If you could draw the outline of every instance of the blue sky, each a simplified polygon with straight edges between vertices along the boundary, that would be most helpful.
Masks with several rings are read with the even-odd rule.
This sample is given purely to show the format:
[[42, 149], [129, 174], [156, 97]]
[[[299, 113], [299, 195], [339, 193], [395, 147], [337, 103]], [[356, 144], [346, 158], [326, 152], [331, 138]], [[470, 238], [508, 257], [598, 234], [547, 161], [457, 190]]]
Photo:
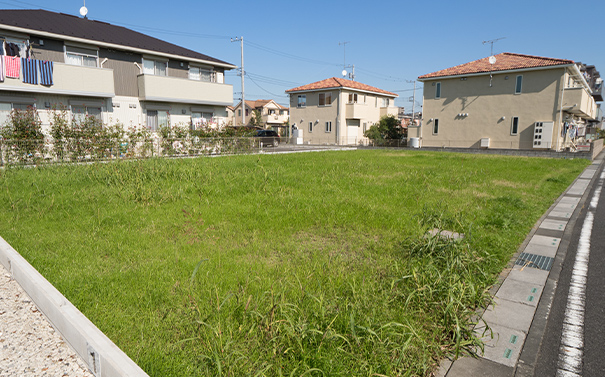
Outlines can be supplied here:
[[[342, 42], [346, 42], [346, 65], [355, 65], [356, 81], [398, 93], [396, 105], [411, 110], [412, 80], [423, 74], [489, 56], [491, 46], [483, 41], [505, 37], [494, 44], [494, 53], [511, 52], [567, 59], [595, 65], [605, 77], [605, 46], [602, 32], [605, 1], [590, 0], [577, 3], [557, 0], [541, 1], [534, 0], [497, 2], [483, 1], [356, 1], [324, 0], [256, 2], [235, 0], [228, 2], [205, 2], [184, 0], [172, 2], [149, 0], [142, 2], [106, 0], [87, 0], [88, 18], [127, 27], [240, 66], [240, 44], [230, 42], [231, 37], [244, 36], [244, 64], [247, 74], [245, 84], [246, 99], [272, 99], [287, 105], [286, 89], [339, 75], [343, 68], [344, 50]], [[43, 9], [77, 15], [83, 0], [26, 1], [0, 0], [0, 9]], [[234, 70], [226, 74], [227, 83], [232, 84], [235, 92], [241, 92], [240, 79]], [[422, 84], [417, 82], [416, 110], [422, 102]], [[234, 101], [238, 100], [242, 94], [234, 93]]]

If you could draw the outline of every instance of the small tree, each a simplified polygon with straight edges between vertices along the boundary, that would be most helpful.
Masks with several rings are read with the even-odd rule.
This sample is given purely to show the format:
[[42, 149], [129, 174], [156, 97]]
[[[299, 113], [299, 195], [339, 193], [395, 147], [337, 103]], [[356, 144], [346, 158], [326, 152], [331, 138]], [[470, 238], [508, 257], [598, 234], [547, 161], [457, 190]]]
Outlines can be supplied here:
[[396, 116], [392, 115], [384, 115], [379, 121], [379, 122], [371, 126], [364, 134], [364, 136], [372, 140], [379, 141], [390, 139], [401, 139], [403, 136], [403, 130], [399, 120]]
[[262, 124], [262, 120], [260, 111], [258, 109], [254, 109], [252, 115], [250, 119], [250, 126], [254, 127], [263, 128]]
[[0, 135], [4, 140], [3, 145], [5, 148], [7, 160], [15, 159], [18, 163], [31, 163], [42, 158], [42, 154], [44, 150], [44, 134], [42, 133], [41, 122], [36, 109], [30, 106], [25, 110], [12, 110], [6, 124], [1, 128]]

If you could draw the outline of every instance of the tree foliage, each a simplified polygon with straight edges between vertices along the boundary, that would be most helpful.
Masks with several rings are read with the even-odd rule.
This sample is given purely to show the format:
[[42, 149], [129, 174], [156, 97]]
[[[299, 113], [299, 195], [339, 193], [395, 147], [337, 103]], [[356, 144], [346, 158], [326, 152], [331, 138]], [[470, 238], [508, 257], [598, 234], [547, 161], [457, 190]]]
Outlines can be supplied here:
[[372, 140], [400, 139], [404, 136], [403, 131], [399, 120], [396, 116], [392, 115], [384, 115], [379, 121], [379, 122], [371, 126], [364, 134], [364, 136]]
[[249, 123], [251, 125], [249, 126], [262, 128], [263, 127], [262, 122], [261, 112], [257, 109], [255, 109], [254, 111], [253, 109], [252, 115]]

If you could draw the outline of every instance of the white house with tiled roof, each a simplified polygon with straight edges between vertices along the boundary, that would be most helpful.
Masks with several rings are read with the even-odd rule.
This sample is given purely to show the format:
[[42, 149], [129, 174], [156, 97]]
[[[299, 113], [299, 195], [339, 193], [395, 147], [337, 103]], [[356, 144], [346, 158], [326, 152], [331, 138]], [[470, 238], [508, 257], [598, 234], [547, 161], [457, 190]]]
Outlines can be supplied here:
[[243, 120], [242, 111], [245, 111], [245, 115], [246, 125], [249, 125], [251, 119], [254, 115], [254, 110], [258, 110], [261, 115], [261, 123], [264, 128], [271, 129], [279, 132], [283, 135], [288, 134], [285, 129], [289, 119], [289, 111], [288, 107], [279, 104], [271, 99], [266, 100], [262, 99], [253, 101], [245, 100], [246, 106], [242, 110], [241, 101], [234, 107], [234, 125], [241, 126]]
[[290, 124], [302, 131], [304, 143], [315, 144], [330, 144], [347, 145], [358, 144], [364, 140], [364, 132], [384, 115], [392, 115], [397, 116], [398, 110], [394, 103], [397, 94], [354, 81], [341, 78], [332, 77], [327, 79], [287, 90], [290, 97]]
[[502, 53], [490, 58], [484, 58], [424, 75], [418, 78], [424, 85], [423, 126], [408, 131], [409, 137], [420, 137], [422, 146], [464, 148], [535, 149], [561, 150], [568, 148], [575, 148], [574, 143], [581, 141], [583, 133], [598, 116], [597, 107], [593, 91], [575, 61], [509, 53]]

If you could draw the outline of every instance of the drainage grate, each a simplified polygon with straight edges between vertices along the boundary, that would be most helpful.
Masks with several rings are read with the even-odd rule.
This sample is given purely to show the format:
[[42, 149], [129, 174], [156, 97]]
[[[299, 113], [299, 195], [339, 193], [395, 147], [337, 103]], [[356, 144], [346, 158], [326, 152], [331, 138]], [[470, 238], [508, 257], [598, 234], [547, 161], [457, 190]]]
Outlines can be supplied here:
[[547, 271], [551, 271], [550, 270], [553, 264], [554, 258], [538, 255], [527, 253], [521, 253], [515, 263], [517, 265], [525, 266], [529, 267], [536, 268]]

